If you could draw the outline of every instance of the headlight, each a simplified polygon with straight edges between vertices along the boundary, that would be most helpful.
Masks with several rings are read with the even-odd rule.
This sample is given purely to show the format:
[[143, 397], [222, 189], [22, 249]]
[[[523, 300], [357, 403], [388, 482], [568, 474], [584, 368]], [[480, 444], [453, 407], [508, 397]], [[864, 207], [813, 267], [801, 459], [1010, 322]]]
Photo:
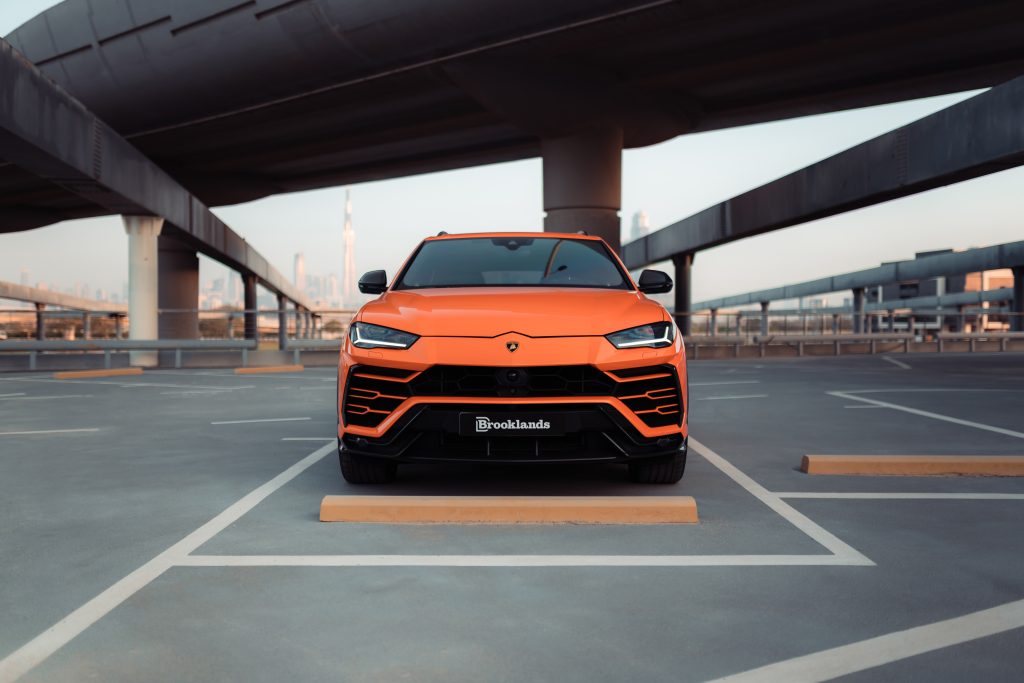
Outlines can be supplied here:
[[410, 347], [420, 338], [416, 335], [382, 326], [359, 322], [351, 323], [349, 334], [352, 344], [358, 348], [366, 349], [383, 348], [406, 349]]
[[675, 325], [671, 322], [659, 322], [636, 327], [606, 335], [607, 339], [618, 349], [624, 349], [641, 347], [660, 348], [672, 345], [675, 335]]

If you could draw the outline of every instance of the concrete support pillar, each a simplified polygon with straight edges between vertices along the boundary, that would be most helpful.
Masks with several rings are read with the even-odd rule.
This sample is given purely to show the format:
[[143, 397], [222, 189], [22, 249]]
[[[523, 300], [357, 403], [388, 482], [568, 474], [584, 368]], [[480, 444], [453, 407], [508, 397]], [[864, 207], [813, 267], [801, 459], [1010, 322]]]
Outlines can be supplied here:
[[1011, 324], [1011, 330], [1019, 332], [1024, 332], [1024, 266], [1012, 267], [1013, 279], [1013, 300], [1011, 309], [1013, 314]]
[[45, 340], [45, 317], [44, 312], [45, 308], [45, 304], [35, 303], [36, 319], [36, 340], [41, 341]]
[[278, 346], [281, 351], [286, 351], [288, 335], [288, 318], [286, 309], [287, 301], [284, 296], [279, 294], [277, 297], [278, 317]]
[[674, 255], [673, 260], [675, 268], [674, 288], [675, 314], [677, 324], [684, 337], [690, 335], [692, 327], [691, 302], [691, 271], [694, 255], [689, 253]]
[[245, 339], [258, 339], [258, 317], [256, 312], [257, 306], [257, 281], [255, 275], [249, 274], [243, 274], [244, 306], [245, 311], [244, 316], [244, 325]]
[[710, 311], [709, 329], [709, 333], [712, 337], [717, 335], [717, 319], [718, 309], [712, 308]]
[[891, 333], [895, 332], [895, 310], [888, 310], [888, 331]]
[[313, 338], [313, 317], [311, 311], [305, 309], [304, 314], [304, 324], [305, 338], [308, 339]]
[[89, 312], [85, 311], [82, 315], [82, 320], [83, 332], [82, 336], [85, 341], [91, 339], [91, 316]]
[[865, 307], [864, 292], [863, 288], [858, 287], [852, 290], [853, 298], [853, 323], [852, 325], [854, 334], [860, 334], [864, 332], [864, 313]]
[[839, 314], [832, 314], [832, 333], [835, 335], [839, 334], [840, 330], [840, 318]]
[[770, 303], [771, 302], [765, 301], [760, 302], [761, 308], [761, 312], [760, 335], [769, 335], [769, 319], [768, 314]]
[[158, 330], [160, 339], [199, 339], [198, 301], [199, 297], [199, 262], [197, 252], [177, 239], [162, 235], [158, 239], [158, 268], [159, 276], [158, 299], [160, 312]]
[[[158, 338], [158, 284], [159, 280], [158, 263], [158, 238], [162, 230], [164, 219], [148, 216], [124, 216], [123, 221], [129, 240], [129, 339], [134, 340], [152, 340]], [[131, 351], [129, 363], [134, 366], [155, 367], [158, 363], [158, 353], [154, 351]]]
[[742, 327], [743, 313], [742, 311], [738, 311], [736, 315], [736, 335], [742, 335], [743, 333]]
[[123, 334], [123, 322], [124, 318], [123, 314], [114, 314], [115, 334], [115, 339], [121, 339]]
[[572, 136], [542, 140], [541, 148], [543, 161], [543, 202], [545, 213], [544, 230], [550, 232], [574, 232], [585, 230], [588, 234], [602, 237], [617, 253], [620, 248], [621, 168], [623, 133], [619, 127], [582, 132]]

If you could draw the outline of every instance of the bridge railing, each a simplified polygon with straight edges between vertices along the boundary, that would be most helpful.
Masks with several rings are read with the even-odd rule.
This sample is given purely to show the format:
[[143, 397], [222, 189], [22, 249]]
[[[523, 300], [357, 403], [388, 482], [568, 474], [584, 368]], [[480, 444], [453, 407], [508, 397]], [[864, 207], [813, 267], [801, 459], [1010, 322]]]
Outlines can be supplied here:
[[[345, 309], [320, 310], [307, 314], [293, 310], [264, 309], [161, 309], [158, 314], [165, 319], [173, 319], [178, 316], [195, 316], [198, 320], [198, 330], [200, 339], [246, 339], [246, 315], [254, 319], [256, 334], [261, 339], [280, 341], [282, 317], [285, 325], [284, 339], [308, 338], [325, 339], [341, 339], [347, 334], [349, 322], [356, 311]], [[41, 311], [23, 308], [19, 309], [0, 309], [0, 339], [120, 339], [127, 336], [130, 322], [127, 315], [120, 311], [85, 311], [45, 309]]]
[[[906, 332], [927, 336], [943, 331], [958, 333], [1000, 332], [1013, 330], [1015, 321], [1024, 329], [1024, 314], [1014, 313], [1004, 307], [972, 308], [963, 311], [930, 309], [926, 310], [897, 309], [891, 314], [887, 311], [866, 311], [864, 315], [863, 332]], [[853, 334], [856, 328], [855, 315], [851, 310], [823, 309], [808, 309], [803, 311], [769, 311], [765, 317], [769, 333], [780, 335], [835, 334]], [[674, 315], [680, 326], [685, 316], [690, 318], [691, 335], [718, 336], [726, 335], [747, 336], [761, 334], [762, 314], [759, 310], [732, 311], [702, 312]]]
[[174, 368], [182, 368], [182, 354], [186, 351], [237, 351], [241, 353], [242, 367], [248, 366], [248, 352], [257, 350], [258, 340], [125, 340], [77, 340], [73, 341], [57, 340], [38, 341], [20, 340], [12, 340], [0, 341], [0, 354], [29, 354], [29, 370], [35, 371], [38, 366], [38, 355], [45, 353], [103, 354], [103, 368], [111, 369], [114, 354], [135, 351], [167, 351], [174, 352]]

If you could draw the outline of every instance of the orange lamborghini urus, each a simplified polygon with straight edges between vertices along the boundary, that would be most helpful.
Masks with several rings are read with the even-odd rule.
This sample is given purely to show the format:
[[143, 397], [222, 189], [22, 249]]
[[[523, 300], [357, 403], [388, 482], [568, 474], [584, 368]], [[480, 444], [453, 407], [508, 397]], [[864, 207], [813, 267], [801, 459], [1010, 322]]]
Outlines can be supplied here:
[[635, 284], [619, 259], [601, 239], [580, 234], [536, 233], [492, 233], [445, 235], [424, 239], [389, 286], [384, 271], [372, 271], [359, 279], [360, 292], [382, 295], [362, 307], [353, 319], [340, 355], [338, 390], [338, 444], [342, 475], [350, 483], [385, 483], [395, 478], [399, 463], [434, 461], [513, 463], [617, 462], [627, 464], [631, 478], [638, 482], [672, 484], [683, 476], [687, 453], [687, 378], [683, 340], [666, 309], [645, 295], [670, 291], [673, 283], [667, 274], [646, 269]]

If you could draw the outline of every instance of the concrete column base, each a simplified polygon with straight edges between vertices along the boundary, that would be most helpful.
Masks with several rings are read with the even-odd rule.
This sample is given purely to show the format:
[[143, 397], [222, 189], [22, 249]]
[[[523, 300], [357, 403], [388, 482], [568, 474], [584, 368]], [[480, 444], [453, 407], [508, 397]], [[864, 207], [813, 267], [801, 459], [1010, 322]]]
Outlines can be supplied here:
[[[158, 239], [164, 223], [164, 219], [148, 216], [124, 216], [123, 221], [129, 240], [129, 338], [133, 340], [152, 340], [158, 338]], [[130, 351], [130, 365], [142, 367], [154, 367], [158, 365], [158, 353], [154, 351]]]
[[161, 235], [158, 239], [158, 259], [159, 285], [158, 296], [160, 313], [158, 327], [159, 339], [199, 339], [198, 313], [199, 283], [199, 261], [196, 251], [176, 239]]
[[243, 274], [244, 304], [245, 311], [244, 316], [244, 333], [245, 339], [258, 339], [258, 314], [256, 313], [257, 305], [257, 281], [255, 275]]
[[674, 308], [677, 325], [684, 336], [689, 336], [692, 330], [691, 301], [691, 270], [694, 256], [691, 252], [674, 256], [673, 261], [675, 267], [674, 290]]

